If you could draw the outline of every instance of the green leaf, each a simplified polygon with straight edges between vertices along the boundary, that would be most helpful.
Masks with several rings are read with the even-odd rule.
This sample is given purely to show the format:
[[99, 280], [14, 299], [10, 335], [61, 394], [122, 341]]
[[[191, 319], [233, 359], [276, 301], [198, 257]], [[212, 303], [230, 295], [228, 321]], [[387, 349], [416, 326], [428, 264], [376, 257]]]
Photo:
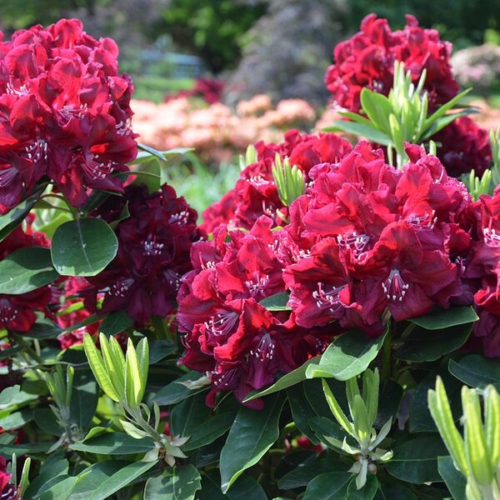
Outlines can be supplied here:
[[6, 238], [25, 218], [38, 200], [46, 185], [38, 187], [35, 192], [6, 214], [0, 217], [0, 241]]
[[37, 500], [67, 500], [70, 496], [74, 488], [78, 482], [79, 478], [75, 476], [58, 476], [52, 480], [55, 484], [43, 490], [40, 496], [36, 496]]
[[189, 437], [197, 428], [201, 426], [210, 418], [212, 411], [205, 403], [205, 397], [202, 393], [192, 398], [188, 399], [182, 402], [171, 409], [170, 416], [170, 428], [173, 435], [178, 436]]
[[500, 390], [500, 365], [497, 360], [487, 359], [480, 355], [474, 354], [466, 356], [457, 362], [453, 360], [449, 360], [449, 370], [452, 375], [462, 382], [474, 388], [484, 388], [491, 383], [498, 390]]
[[426, 362], [438, 360], [441, 357], [462, 347], [467, 340], [472, 330], [473, 324], [463, 324], [440, 330], [427, 330], [417, 326], [411, 332], [402, 346], [395, 351], [395, 356], [399, 359], [415, 362]]
[[128, 340], [126, 356], [125, 394], [128, 405], [132, 408], [136, 407], [141, 403], [145, 388], [146, 382], [143, 378], [143, 376], [137, 355], [137, 353], [130, 338]]
[[43, 431], [49, 434], [56, 436], [60, 436], [64, 430], [58, 423], [54, 416], [52, 410], [45, 408], [38, 408], [34, 410], [34, 420], [38, 427]]
[[288, 490], [305, 487], [315, 478], [321, 474], [329, 472], [347, 472], [348, 466], [340, 461], [335, 461], [331, 459], [324, 459], [326, 460], [321, 460], [311, 465], [297, 467], [286, 474], [278, 481], [278, 487], [282, 490]]
[[453, 307], [449, 309], [439, 309], [423, 316], [410, 319], [409, 321], [427, 330], [440, 330], [451, 327], [475, 322], [479, 319], [473, 308], [468, 306], [462, 307]]
[[61, 328], [55, 323], [46, 318], [40, 318], [32, 326], [28, 332], [22, 334], [24, 338], [27, 338], [39, 340], [52, 339], [56, 338], [63, 333], [63, 329]]
[[94, 276], [101, 272], [115, 257], [118, 249], [118, 241], [113, 231], [104, 220], [95, 218], [79, 219], [67, 222], [58, 227], [53, 237], [52, 244], [52, 261], [57, 271], [62, 275], [75, 276]]
[[386, 470], [393, 476], [400, 480], [415, 484], [422, 484], [428, 482], [437, 482], [442, 481], [437, 469], [437, 457], [447, 455], [447, 451], [439, 435], [435, 434], [433, 435], [422, 435], [416, 438], [411, 439], [399, 445], [396, 444], [393, 449], [394, 453], [393, 457], [386, 465]]
[[73, 386], [70, 409], [70, 418], [71, 422], [77, 425], [80, 430], [85, 431], [89, 428], [96, 411], [98, 400], [97, 384], [90, 370], [76, 370], [74, 375]]
[[170, 340], [155, 340], [150, 343], [149, 358], [149, 365], [155, 364], [161, 361], [165, 358], [177, 352], [177, 348], [176, 343]]
[[377, 492], [379, 484], [377, 478], [368, 472], [366, 484], [359, 490], [357, 489], [356, 482], [355, 478], [352, 478], [347, 490], [346, 499], [353, 500], [372, 500], [375, 496]]
[[474, 109], [467, 109], [458, 112], [446, 115], [437, 119], [425, 132], [423, 136], [419, 138], [418, 142], [420, 143], [430, 138], [435, 134], [460, 117], [479, 113]]
[[308, 423], [309, 419], [318, 416], [318, 415], [307, 399], [305, 392], [304, 383], [286, 389], [289, 404], [292, 414], [292, 419], [299, 431], [308, 437], [314, 445], [319, 443], [318, 439]]
[[439, 369], [431, 372], [420, 382], [413, 395], [411, 402], [410, 409], [409, 428], [411, 433], [424, 432], [437, 432], [437, 428], [430, 414], [428, 403], [428, 391], [436, 387], [436, 379], [438, 375], [442, 378], [444, 384], [451, 404], [455, 422], [461, 417], [460, 391], [461, 385], [456, 380], [443, 370]]
[[380, 487], [378, 494], [376, 497], [377, 500], [380, 498], [383, 500], [417, 500], [417, 496], [414, 495], [412, 491], [402, 484], [400, 483], [388, 483], [390, 484], [385, 484]]
[[198, 387], [191, 389], [182, 383], [185, 382], [195, 382], [206, 375], [195, 371], [191, 371], [161, 389], [152, 400], [157, 402], [160, 406], [176, 404], [207, 389], [207, 386]]
[[381, 145], [388, 146], [391, 144], [391, 140], [388, 135], [376, 129], [363, 124], [350, 122], [341, 120], [335, 120], [333, 123], [333, 127], [328, 127], [325, 131], [336, 132], [341, 131], [359, 136]]
[[241, 407], [232, 426], [225, 444], [221, 452], [220, 463], [222, 490], [225, 494], [235, 481], [245, 470], [258, 462], [279, 437], [279, 419], [285, 399], [282, 395], [268, 397], [265, 401], [265, 409], [261, 411], [256, 411]]
[[373, 91], [365, 87], [361, 92], [360, 96], [360, 100], [363, 111], [365, 112], [375, 127], [383, 132], [388, 133], [390, 130], [389, 118], [392, 113], [393, 115], [393, 109], [390, 101], [386, 96]]
[[292, 307], [288, 307], [287, 305], [289, 298], [289, 294], [285, 292], [272, 295], [260, 301], [259, 304], [265, 308], [270, 311], [290, 311]]
[[338, 336], [322, 355], [319, 364], [313, 364], [308, 367], [306, 371], [307, 378], [334, 378], [341, 381], [345, 381], [362, 373], [376, 357], [384, 341], [385, 334], [375, 339], [368, 339], [363, 331], [351, 331]]
[[230, 429], [235, 417], [235, 414], [231, 412], [226, 412], [215, 415], [199, 426], [191, 433], [189, 441], [181, 449], [186, 452], [194, 450], [210, 444], [223, 435]]
[[[328, 438], [332, 438], [342, 442], [348, 435], [340, 426], [337, 422], [325, 417], [313, 417], [308, 422], [311, 428], [315, 433], [317, 438], [326, 446], [335, 450], [338, 451], [338, 447], [334, 446]], [[356, 446], [356, 443], [348, 439], [349, 444]]]
[[154, 447], [154, 443], [150, 438], [139, 439], [135, 439], [123, 433], [114, 432], [109, 433], [90, 439], [70, 445], [71, 450], [106, 455], [122, 455], [141, 454], [149, 451]]
[[201, 477], [197, 469], [192, 465], [187, 465], [183, 467], [174, 467], [173, 473], [165, 471], [161, 476], [148, 479], [144, 493], [144, 500], [154, 500], [158, 499], [169, 500], [193, 500], [197, 491], [201, 489]]
[[18, 395], [20, 392], [20, 387], [19, 385], [15, 385], [10, 387], [5, 388], [1, 393], [0, 391], [0, 406], [9, 406], [14, 400]]
[[344, 499], [346, 496], [348, 487], [353, 475], [346, 472], [331, 472], [327, 473], [321, 474], [311, 481], [307, 487], [304, 495], [303, 500], [337, 500]]
[[438, 459], [438, 471], [455, 500], [466, 500], [466, 495], [465, 491], [466, 485], [466, 478], [455, 468], [452, 457], [448, 456], [440, 456]]
[[103, 483], [113, 475], [128, 465], [129, 465], [129, 462], [112, 460], [96, 463], [88, 467], [79, 474], [83, 477], [73, 490], [71, 497], [71, 500], [88, 500], [89, 496]]
[[115, 493], [130, 484], [137, 478], [154, 467], [158, 462], [133, 462], [116, 472], [97, 487], [90, 497], [90, 500], [104, 500], [110, 498]]
[[44, 442], [42, 443], [32, 443], [34, 444], [27, 443], [11, 445], [2, 445], [0, 448], [0, 455], [6, 458], [11, 459], [12, 454], [14, 453], [18, 456], [30, 454], [46, 453], [54, 443], [52, 442]]
[[52, 264], [49, 249], [40, 247], [25, 247], [17, 250], [13, 252], [0, 262], [0, 288], [3, 294], [8, 294], [17, 295], [27, 293], [46, 285], [57, 279], [59, 275], [54, 268]]
[[319, 356], [310, 359], [298, 368], [281, 377], [276, 383], [266, 389], [259, 391], [253, 391], [250, 395], [245, 398], [244, 402], [246, 402], [271, 394], [288, 388], [296, 384], [306, 380], [306, 371], [310, 365], [317, 365], [320, 360]]
[[220, 476], [217, 470], [210, 470], [203, 475], [201, 483], [202, 488], [199, 494], [199, 500], [240, 500], [244, 499], [253, 500], [268, 500], [268, 497], [260, 484], [252, 477], [243, 473], [230, 488], [226, 495], [221, 492], [220, 482]]
[[441, 106], [431, 115], [425, 120], [423, 129], [426, 130], [438, 119], [443, 116], [451, 109], [467, 94], [473, 89], [470, 88], [460, 93], [449, 101]]
[[125, 311], [121, 310], [110, 313], [104, 320], [100, 326], [99, 330], [107, 336], [112, 336], [121, 333], [125, 330], [130, 327], [134, 324], [133, 320], [131, 319]]

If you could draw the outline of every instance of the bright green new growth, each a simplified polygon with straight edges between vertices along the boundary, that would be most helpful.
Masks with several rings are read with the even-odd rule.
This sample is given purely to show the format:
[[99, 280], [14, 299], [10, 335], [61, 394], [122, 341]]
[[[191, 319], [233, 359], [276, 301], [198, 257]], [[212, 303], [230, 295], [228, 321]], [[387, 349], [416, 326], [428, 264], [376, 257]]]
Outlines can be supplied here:
[[299, 197], [304, 194], [305, 190], [304, 176], [302, 171], [295, 165], [292, 167], [287, 157], [283, 162], [280, 156], [277, 152], [275, 159], [275, 163], [272, 168], [273, 177], [277, 188], [279, 197], [282, 203], [287, 207], [288, 207]]
[[462, 391], [462, 402], [464, 429], [463, 439], [456, 426], [451, 412], [450, 405], [442, 380], [438, 377], [435, 390], [429, 390], [428, 400], [430, 411], [442, 438], [454, 462], [455, 467], [467, 478], [466, 496], [468, 500], [495, 500], [500, 498], [500, 397], [493, 386], [488, 386], [482, 393], [484, 404], [484, 422], [481, 410], [479, 391], [463, 386]]
[[121, 405], [124, 416], [120, 421], [124, 431], [133, 438], [138, 439], [149, 437], [154, 441], [153, 447], [143, 458], [144, 462], [156, 461], [160, 456], [171, 466], [175, 466], [175, 458], [187, 458], [180, 448], [189, 438], [171, 438], [157, 431], [160, 424], [160, 409], [156, 402], [153, 406], [153, 425], [150, 424], [151, 412], [147, 405], [142, 403], [147, 383], [149, 364], [149, 343], [144, 336], [134, 348], [133, 341], [129, 338], [125, 357], [121, 347], [114, 337], [107, 338], [102, 332], [99, 337], [101, 353], [96, 347], [90, 335], [85, 334], [83, 343], [86, 355], [93, 373], [99, 385], [106, 395]]
[[240, 170], [243, 170], [248, 166], [252, 164], [257, 162], [257, 152], [254, 146], [253, 145], [249, 145], [246, 150], [245, 155], [239, 155], [239, 162]]
[[495, 131], [490, 131], [490, 139], [492, 151], [493, 166], [492, 169], [492, 178], [493, 186], [496, 186], [500, 184], [500, 128]]
[[382, 463], [391, 459], [393, 455], [392, 451], [384, 450], [376, 447], [389, 435], [392, 423], [391, 418], [386, 422], [378, 434], [374, 428], [378, 412], [379, 387], [380, 379], [378, 369], [372, 370], [368, 369], [363, 374], [362, 378], [363, 386], [360, 392], [356, 376], [346, 381], [346, 393], [349, 407], [350, 419], [346, 415], [332, 392], [326, 380], [322, 380], [324, 394], [331, 411], [337, 421], [348, 435], [355, 439], [358, 444], [357, 448], [350, 446], [345, 439], [341, 442], [335, 438], [326, 437], [327, 441], [335, 447], [355, 457], [357, 461], [351, 467], [350, 472], [357, 474], [356, 483], [358, 491], [366, 484], [368, 472], [376, 473], [376, 462]]
[[408, 161], [405, 149], [405, 142], [416, 144], [422, 144], [433, 135], [459, 117], [475, 111], [467, 110], [447, 114], [471, 89], [464, 91], [440, 107], [432, 114], [428, 116], [428, 95], [423, 89], [425, 83], [426, 73], [424, 69], [417, 85], [413, 85], [411, 71], [405, 71], [405, 67], [403, 62], [396, 61], [394, 68], [394, 83], [388, 97], [366, 88], [361, 91], [360, 100], [363, 114], [342, 111], [338, 114], [352, 121], [334, 121], [334, 127], [326, 129], [330, 131], [343, 131], [364, 137], [371, 141], [387, 146], [388, 162], [401, 169]]

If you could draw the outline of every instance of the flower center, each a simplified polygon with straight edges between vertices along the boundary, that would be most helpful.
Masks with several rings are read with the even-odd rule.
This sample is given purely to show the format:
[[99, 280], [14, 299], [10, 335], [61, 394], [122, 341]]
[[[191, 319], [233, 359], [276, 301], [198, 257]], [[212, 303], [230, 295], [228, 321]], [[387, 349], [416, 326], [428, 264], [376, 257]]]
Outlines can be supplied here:
[[365, 249], [370, 240], [371, 239], [369, 235], [362, 233], [358, 234], [355, 230], [351, 234], [339, 235], [337, 237], [337, 241], [342, 250], [345, 251], [348, 249], [353, 249], [356, 257], [358, 257]]
[[173, 224], [184, 225], [188, 224], [189, 212], [184, 210], [182, 211], [171, 215], [169, 219], [169, 224]]
[[250, 355], [255, 357], [258, 361], [263, 362], [272, 360], [274, 356], [276, 345], [275, 341], [271, 337], [270, 333], [265, 333], [261, 338], [255, 350], [250, 350]]
[[409, 288], [409, 284], [406, 284], [403, 280], [398, 269], [392, 269], [389, 276], [382, 284], [382, 288], [386, 296], [389, 300], [402, 302]]
[[0, 322], [4, 324], [15, 320], [18, 315], [18, 311], [11, 305], [10, 301], [6, 299], [2, 299], [0, 302]]
[[164, 247], [164, 243], [158, 243], [152, 239], [150, 238], [144, 242], [143, 245], [144, 249], [144, 253], [147, 255], [160, 255]]
[[330, 312], [334, 313], [340, 310], [343, 306], [339, 295], [346, 285], [338, 287], [320, 282], [317, 285], [317, 290], [312, 293], [312, 297], [316, 300], [316, 306], [321, 309], [326, 309]]
[[36, 163], [42, 160], [47, 160], [48, 156], [47, 151], [48, 146], [46, 141], [42, 139], [38, 139], [30, 145], [25, 148], [26, 154], [26, 158]]
[[498, 248], [500, 247], [500, 235], [497, 234], [495, 229], [490, 228], [492, 227], [488, 227], [483, 229], [484, 240], [485, 244], [491, 247]]
[[229, 335], [238, 321], [238, 314], [233, 311], [223, 311], [212, 316], [209, 321], [205, 322], [204, 324], [206, 328], [212, 335], [217, 336], [225, 336]]
[[6, 187], [10, 185], [18, 173], [18, 172], [14, 167], [10, 167], [8, 168], [0, 171], [0, 187]]
[[427, 213], [420, 215], [411, 214], [406, 220], [409, 224], [418, 229], [425, 227], [426, 228], [433, 229], [437, 221], [437, 217], [435, 217], [435, 209], [431, 213]]
[[116, 283], [111, 286], [109, 290], [109, 294], [117, 297], [124, 298], [130, 287], [133, 283], [134, 280], [132, 278], [128, 278], [128, 279], [123, 280]]
[[252, 296], [254, 296], [260, 293], [265, 289], [267, 285], [269, 280], [269, 276], [265, 275], [261, 276], [260, 274], [256, 272], [253, 279], [245, 281], [245, 285]]
[[101, 163], [97, 161], [99, 157], [97, 154], [92, 159], [86, 162], [82, 163], [82, 167], [84, 171], [91, 179], [95, 180], [99, 179], [103, 179], [110, 175], [114, 171], [113, 162]]

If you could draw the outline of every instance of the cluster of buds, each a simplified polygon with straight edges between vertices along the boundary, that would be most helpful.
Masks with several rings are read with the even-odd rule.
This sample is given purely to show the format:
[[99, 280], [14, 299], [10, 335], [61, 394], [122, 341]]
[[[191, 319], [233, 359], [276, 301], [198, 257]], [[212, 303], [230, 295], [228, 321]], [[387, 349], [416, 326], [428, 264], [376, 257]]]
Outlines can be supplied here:
[[383, 463], [388, 461], [393, 457], [393, 452], [382, 449], [378, 447], [390, 433], [393, 419], [389, 419], [377, 433], [374, 427], [378, 412], [379, 390], [379, 374], [377, 368], [373, 371], [369, 369], [363, 373], [362, 379], [363, 385], [361, 393], [355, 376], [346, 382], [346, 392], [351, 420], [347, 417], [325, 380], [322, 380], [324, 392], [329, 406], [336, 420], [348, 435], [357, 442], [357, 446], [352, 446], [347, 443], [347, 437], [342, 442], [333, 436], [324, 438], [337, 449], [349, 454], [356, 460], [349, 471], [357, 475], [356, 480], [356, 486], [359, 491], [366, 483], [368, 473], [377, 474], [377, 463]]
[[114, 337], [107, 338], [102, 332], [99, 337], [100, 352], [96, 347], [90, 335], [85, 334], [83, 342], [86, 355], [93, 373], [99, 385], [106, 395], [121, 406], [124, 418], [120, 421], [125, 432], [135, 439], [152, 438], [153, 446], [142, 460], [146, 462], [152, 462], [161, 458], [171, 466], [175, 466], [175, 458], [187, 458], [179, 447], [186, 443], [187, 438], [172, 438], [157, 431], [160, 424], [160, 413], [159, 406], [154, 402], [153, 409], [153, 424], [149, 424], [152, 416], [151, 411], [142, 401], [145, 391], [147, 382], [149, 365], [149, 346], [146, 338], [141, 339], [135, 349], [131, 339], [128, 340], [126, 355], [124, 355], [121, 347]]
[[[493, 386], [488, 386], [482, 391], [462, 386], [462, 401], [464, 432], [463, 438], [455, 425], [449, 402], [442, 380], [438, 378], [436, 382], [436, 389], [429, 391], [428, 400], [430, 411], [442, 438], [453, 460], [455, 467], [467, 478], [466, 495], [467, 500], [494, 500], [500, 498], [500, 396]], [[484, 424], [481, 413], [480, 394], [482, 394], [484, 403]]]

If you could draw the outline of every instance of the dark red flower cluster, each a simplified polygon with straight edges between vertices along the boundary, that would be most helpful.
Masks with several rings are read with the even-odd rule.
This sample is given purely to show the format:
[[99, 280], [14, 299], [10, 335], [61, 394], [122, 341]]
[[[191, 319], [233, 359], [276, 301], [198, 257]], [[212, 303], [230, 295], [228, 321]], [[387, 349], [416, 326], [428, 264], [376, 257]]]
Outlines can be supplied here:
[[327, 69], [325, 80], [328, 89], [333, 95], [334, 104], [349, 111], [360, 112], [360, 92], [365, 87], [388, 96], [393, 84], [394, 61], [402, 61], [411, 72], [414, 82], [418, 82], [424, 68], [427, 72], [425, 88], [428, 92], [430, 107], [433, 108], [448, 101], [458, 93], [459, 86], [453, 77], [449, 60], [452, 48], [450, 43], [441, 41], [437, 30], [420, 28], [416, 19], [410, 15], [406, 16], [407, 24], [403, 30], [392, 31], [386, 19], [378, 19], [375, 14], [370, 14], [361, 22], [361, 30], [350, 39], [340, 43], [334, 49], [334, 64]]
[[85, 33], [80, 20], [62, 20], [46, 29], [39, 25], [28, 29], [15, 32], [11, 40], [0, 42], [0, 213], [5, 213], [20, 202], [44, 176], [49, 177], [74, 206], [80, 206], [86, 201], [89, 189], [102, 189], [121, 192], [123, 188], [120, 178], [113, 176], [113, 172], [127, 170], [126, 163], [136, 158], [137, 146], [129, 124], [132, 113], [129, 104], [133, 87], [129, 77], [118, 74], [118, 48], [113, 40], [105, 38], [96, 40]]
[[0, 498], [3, 500], [15, 500], [19, 499], [19, 492], [11, 482], [12, 474], [7, 473], [7, 463], [5, 459], [0, 455]]
[[[174, 310], [181, 277], [192, 269], [189, 254], [192, 243], [202, 238], [204, 234], [196, 225], [197, 213], [186, 202], [183, 197], [177, 197], [174, 189], [166, 184], [162, 186], [161, 191], [150, 195], [146, 186], [132, 185], [126, 188], [124, 198], [118, 198], [117, 202], [121, 207], [125, 199], [130, 216], [118, 224], [116, 231], [119, 242], [119, 248], [117, 256], [107, 268], [97, 276], [87, 279], [92, 288], [86, 299], [86, 305], [90, 311], [95, 311], [98, 297], [103, 297], [102, 312], [125, 310], [133, 320], [142, 325], [148, 322], [152, 316], [166, 317]], [[107, 213], [110, 206], [101, 207], [103, 217]]]
[[[221, 225], [214, 232], [212, 241], [203, 241], [192, 246], [191, 259], [194, 270], [184, 278], [178, 296], [179, 308], [177, 316], [186, 350], [181, 362], [192, 369], [208, 372], [213, 387], [207, 398], [207, 404], [214, 406], [216, 392], [231, 390], [240, 402], [253, 390], [262, 388], [272, 383], [278, 373], [286, 373], [300, 366], [309, 358], [322, 352], [335, 329], [305, 329], [296, 325], [294, 315], [287, 311], [269, 311], [260, 302], [265, 298], [285, 291], [283, 269], [293, 263], [300, 256], [294, 254], [298, 249], [285, 230], [272, 231], [273, 220], [263, 215], [256, 222], [250, 232], [237, 230], [228, 232], [227, 226]], [[262, 408], [262, 402], [257, 400], [248, 404], [255, 408]]]
[[[375, 150], [366, 142], [360, 142], [353, 150], [329, 162], [313, 158], [307, 167], [308, 186], [305, 194], [293, 202], [288, 212], [289, 224], [275, 228], [276, 220], [261, 215], [248, 230], [230, 230], [223, 223], [213, 231], [213, 240], [192, 245], [191, 259], [194, 270], [184, 277], [178, 296], [178, 319], [186, 350], [181, 361], [189, 368], [208, 373], [212, 387], [207, 401], [212, 405], [217, 391], [230, 389], [241, 402], [250, 391], [270, 386], [278, 373], [287, 373], [321, 351], [336, 332], [361, 328], [370, 336], [379, 336], [390, 317], [399, 322], [426, 314], [436, 308], [448, 308], [452, 305], [477, 305], [482, 321], [475, 334], [483, 337], [488, 356], [500, 355], [500, 318], [498, 276], [500, 272], [500, 191], [474, 204], [463, 183], [449, 176], [437, 156], [427, 155], [420, 146], [406, 145], [410, 162], [400, 171], [386, 163], [382, 150]], [[289, 291], [288, 310], [267, 308], [262, 299]], [[248, 227], [253, 219], [249, 218], [244, 221]]]
[[500, 357], [500, 189], [497, 188], [493, 196], [484, 196], [471, 207], [471, 220], [475, 222], [473, 234], [474, 238], [473, 248], [468, 257], [465, 275], [471, 282], [470, 289], [474, 296], [475, 307], [480, 319], [475, 325], [474, 336], [482, 344], [485, 357]]
[[438, 144], [437, 154], [449, 174], [458, 177], [462, 174], [467, 173], [474, 169], [476, 174], [480, 176], [492, 165], [492, 151], [488, 131], [479, 127], [476, 123], [467, 117], [460, 117], [447, 126], [441, 131], [433, 136], [432, 140]]
[[[278, 195], [277, 188], [272, 175], [272, 169], [277, 153], [282, 159], [289, 158], [291, 165], [295, 165], [303, 171], [305, 183], [309, 182], [309, 171], [315, 165], [322, 163], [336, 163], [352, 149], [350, 143], [334, 134], [325, 134], [315, 135], [301, 134], [295, 130], [287, 132], [283, 144], [266, 144], [262, 141], [255, 144], [258, 161], [248, 166], [242, 171], [234, 189], [228, 193], [218, 202], [209, 207], [203, 214], [204, 220], [203, 228], [209, 232], [222, 223], [227, 224], [232, 227], [250, 229], [260, 216], [265, 215], [271, 217], [276, 225], [282, 225], [287, 212]], [[279, 209], [282, 217], [276, 213]]]
[[[0, 294], [0, 328], [18, 332], [27, 332], [36, 320], [35, 311], [44, 311], [51, 298], [51, 293], [49, 287], [45, 286], [21, 295]], [[25, 232], [19, 225], [15, 230], [0, 243], [0, 260], [4, 259], [13, 252], [21, 248], [39, 246], [48, 246], [48, 243], [43, 234], [30, 231]]]

